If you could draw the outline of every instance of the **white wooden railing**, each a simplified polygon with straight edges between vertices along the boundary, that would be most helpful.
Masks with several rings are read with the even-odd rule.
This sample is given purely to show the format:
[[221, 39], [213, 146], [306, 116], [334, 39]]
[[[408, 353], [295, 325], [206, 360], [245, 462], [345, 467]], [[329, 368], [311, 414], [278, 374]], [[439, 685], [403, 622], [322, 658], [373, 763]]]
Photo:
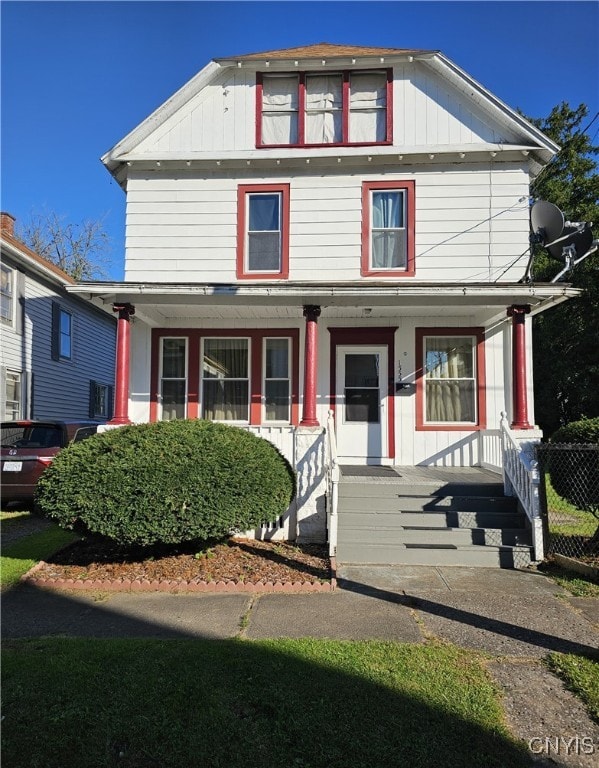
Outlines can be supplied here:
[[333, 557], [336, 553], [338, 521], [338, 488], [340, 473], [338, 462], [335, 430], [334, 413], [332, 410], [328, 412], [326, 435], [326, 483], [327, 505], [327, 522], [328, 536], [329, 556]]
[[500, 425], [502, 442], [504, 490], [506, 496], [517, 496], [527, 516], [531, 526], [534, 552], [534, 559], [538, 561], [544, 559], [543, 527], [542, 523], [539, 490], [540, 476], [537, 462], [534, 457], [531, 441], [520, 443], [510, 428], [506, 413], [502, 411]]

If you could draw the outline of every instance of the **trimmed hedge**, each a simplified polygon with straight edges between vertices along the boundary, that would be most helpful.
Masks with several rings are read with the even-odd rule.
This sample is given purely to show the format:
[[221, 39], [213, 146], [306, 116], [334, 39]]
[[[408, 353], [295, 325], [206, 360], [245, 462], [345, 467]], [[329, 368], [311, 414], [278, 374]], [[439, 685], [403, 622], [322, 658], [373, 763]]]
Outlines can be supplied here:
[[271, 443], [240, 428], [199, 420], [178, 420], [123, 427], [94, 436], [61, 451], [39, 480], [35, 501], [43, 513], [64, 527], [103, 535], [123, 544], [174, 544], [197, 539], [221, 538], [232, 532], [247, 530], [275, 520], [286, 511], [295, 494], [295, 477], [290, 465]]
[[578, 508], [587, 511], [599, 510], [599, 450], [593, 450], [592, 446], [599, 445], [599, 418], [586, 418], [561, 427], [551, 436], [551, 444], [548, 449], [548, 467], [553, 487], [558, 494]]

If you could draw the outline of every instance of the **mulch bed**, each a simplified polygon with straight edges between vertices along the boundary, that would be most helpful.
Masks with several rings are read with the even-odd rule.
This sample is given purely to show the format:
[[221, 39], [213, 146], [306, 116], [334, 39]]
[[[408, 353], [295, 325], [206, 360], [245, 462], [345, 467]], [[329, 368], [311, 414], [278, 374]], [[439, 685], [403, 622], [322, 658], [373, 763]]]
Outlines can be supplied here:
[[119, 588], [159, 588], [158, 585], [166, 585], [173, 588], [191, 586], [203, 591], [255, 585], [270, 588], [293, 585], [296, 590], [330, 588], [332, 575], [326, 547], [314, 544], [297, 545], [289, 542], [272, 542], [232, 538], [224, 542], [196, 543], [167, 547], [123, 547], [102, 539], [85, 539], [74, 543], [39, 565], [27, 580], [59, 587]]

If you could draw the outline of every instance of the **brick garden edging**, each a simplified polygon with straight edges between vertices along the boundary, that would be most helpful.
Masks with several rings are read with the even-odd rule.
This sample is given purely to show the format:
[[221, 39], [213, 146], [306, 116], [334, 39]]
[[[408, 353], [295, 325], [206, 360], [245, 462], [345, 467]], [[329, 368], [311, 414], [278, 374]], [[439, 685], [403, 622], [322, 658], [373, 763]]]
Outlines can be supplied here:
[[198, 579], [188, 580], [138, 580], [116, 579], [72, 579], [36, 577], [36, 572], [45, 565], [44, 561], [39, 562], [20, 578], [21, 582], [38, 588], [86, 591], [133, 592], [161, 592], [184, 593], [191, 592], [220, 593], [224, 592], [267, 593], [312, 593], [333, 592], [336, 587], [336, 567], [335, 558], [331, 558], [331, 579], [325, 582], [287, 582], [275, 581], [241, 582], [233, 580], [208, 582]]

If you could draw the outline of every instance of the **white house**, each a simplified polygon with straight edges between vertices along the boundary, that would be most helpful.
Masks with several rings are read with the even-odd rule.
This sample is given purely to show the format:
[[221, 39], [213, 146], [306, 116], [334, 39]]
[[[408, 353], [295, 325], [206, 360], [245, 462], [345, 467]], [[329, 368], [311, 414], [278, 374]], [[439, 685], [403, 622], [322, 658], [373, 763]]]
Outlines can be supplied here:
[[246, 426], [276, 442], [301, 471], [297, 517], [287, 535], [315, 538], [324, 536], [323, 500], [325, 453], [333, 422], [340, 464], [463, 467], [501, 465], [497, 429], [504, 410], [516, 435], [535, 436], [531, 360], [531, 317], [578, 293], [565, 284], [522, 283], [529, 244], [529, 183], [559, 147], [439, 52], [324, 44], [215, 59], [104, 156], [102, 161], [127, 194], [125, 281], [71, 286], [69, 291], [119, 313], [115, 423], [198, 417]]
[[75, 285], [75, 281], [56, 266], [28, 248], [14, 233], [14, 217], [4, 211], [0, 216], [0, 240], [2, 260], [0, 267], [0, 327], [2, 339], [0, 347], [0, 420], [43, 419], [108, 420], [112, 415], [112, 396], [114, 380], [116, 320], [76, 295], [67, 294], [67, 288]]

